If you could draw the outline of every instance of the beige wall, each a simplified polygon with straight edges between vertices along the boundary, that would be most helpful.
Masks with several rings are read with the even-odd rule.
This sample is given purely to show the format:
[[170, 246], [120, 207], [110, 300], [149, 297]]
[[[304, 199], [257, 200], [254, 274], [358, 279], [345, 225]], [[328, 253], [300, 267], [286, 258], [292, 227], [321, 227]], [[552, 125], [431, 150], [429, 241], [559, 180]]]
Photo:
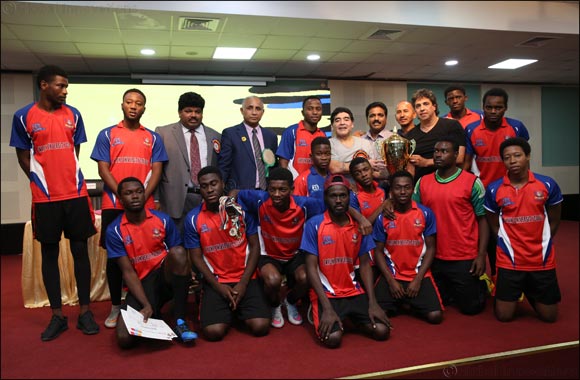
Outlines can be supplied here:
[[[1, 176], [1, 224], [25, 222], [30, 219], [30, 208], [31, 196], [27, 178], [19, 167], [14, 149], [9, 144], [13, 113], [19, 108], [33, 101], [33, 75], [17, 74], [2, 74], [1, 87], [2, 108], [1, 163], [2, 167]], [[579, 194], [579, 166], [553, 167], [543, 167], [541, 158], [542, 154], [541, 139], [542, 134], [541, 117], [541, 86], [509, 85], [498, 85], [510, 94], [508, 116], [522, 120], [529, 130], [532, 149], [532, 170], [553, 177], [559, 184], [564, 194]], [[367, 129], [364, 112], [367, 105], [374, 101], [383, 101], [389, 109], [387, 125], [391, 129], [396, 123], [394, 116], [394, 108], [399, 101], [407, 98], [406, 82], [348, 81], [328, 81], [331, 92], [331, 107], [346, 106], [352, 110], [355, 118], [355, 127], [358, 131]], [[482, 93], [497, 85], [486, 84], [481, 87]], [[328, 125], [330, 120], [323, 120], [322, 125]]]

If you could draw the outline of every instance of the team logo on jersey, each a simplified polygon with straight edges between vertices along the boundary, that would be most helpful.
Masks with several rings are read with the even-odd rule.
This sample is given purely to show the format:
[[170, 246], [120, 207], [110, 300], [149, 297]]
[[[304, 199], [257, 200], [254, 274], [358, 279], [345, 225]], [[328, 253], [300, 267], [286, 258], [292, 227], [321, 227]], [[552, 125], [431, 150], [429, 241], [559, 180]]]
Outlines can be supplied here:
[[269, 216], [270, 215], [265, 214], [262, 219], [265, 222], [272, 224], [272, 222]]
[[130, 235], [126, 235], [128, 236], [125, 236], [124, 240], [124, 244], [125, 246], [133, 244], [133, 241]]
[[388, 229], [392, 229], [396, 228], [396, 223], [393, 221], [389, 221], [387, 224], [386, 228]]
[[118, 137], [114, 138], [111, 144], [113, 146], [121, 145], [124, 144], [122, 140]]
[[294, 217], [292, 220], [292, 225], [296, 225], [300, 222], [299, 221], [298, 217]]
[[422, 227], [422, 221], [418, 218], [417, 217], [414, 221], [414, 227]]
[[514, 204], [514, 203], [509, 197], [505, 197], [501, 199], [500, 202], [499, 201], [501, 207], [504, 207], [509, 206]]
[[320, 190], [320, 186], [318, 184], [314, 184], [311, 186], [311, 190], [314, 191], [318, 191]]
[[330, 245], [335, 243], [330, 235], [323, 235], [322, 242], [323, 245]]
[[299, 139], [297, 143], [298, 146], [307, 146], [307, 143], [305, 139]]
[[362, 150], [358, 150], [352, 155], [353, 159], [359, 157], [366, 158], [364, 159], [369, 159], [369, 156], [367, 152], [361, 149]]
[[369, 203], [367, 201], [363, 201], [362, 208], [365, 209], [369, 209], [370, 207]]
[[65, 122], [65, 127], [70, 129], [74, 129], [74, 125], [72, 121], [70, 119], [66, 119]]
[[150, 142], [149, 138], [145, 138], [143, 142], [145, 146], [149, 147], [150, 145], [151, 147], [151, 140]]
[[537, 200], [544, 200], [544, 193], [541, 191], [537, 191], [535, 192], [534, 193], [534, 198]]
[[200, 230], [201, 233], [206, 233], [210, 231], [209, 227], [205, 223], [201, 225]]
[[478, 147], [486, 146], [485, 145], [485, 143], [483, 139], [476, 139], [474, 145]]
[[353, 232], [352, 239], [352, 243], [355, 244], [357, 243], [359, 239], [359, 235], [355, 232], [354, 234]]
[[40, 123], [34, 123], [32, 126], [32, 132], [34, 133], [45, 130], [41, 125]]
[[162, 235], [160, 230], [156, 228], [153, 228], [152, 232], [152, 236], [154, 239], [158, 239], [161, 238]]
[[219, 154], [221, 151], [221, 144], [219, 140], [217, 139], [213, 139], [212, 141], [214, 153]]

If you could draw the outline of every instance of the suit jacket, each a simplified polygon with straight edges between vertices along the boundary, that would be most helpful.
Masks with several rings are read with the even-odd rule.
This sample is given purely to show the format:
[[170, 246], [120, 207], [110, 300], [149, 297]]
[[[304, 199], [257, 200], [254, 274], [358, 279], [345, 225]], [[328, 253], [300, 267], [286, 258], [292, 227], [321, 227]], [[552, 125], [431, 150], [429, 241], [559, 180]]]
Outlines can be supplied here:
[[[183, 214], [190, 210], [184, 210], [185, 201], [187, 194], [187, 190], [190, 180], [190, 160], [181, 124], [179, 122], [163, 126], [157, 127], [155, 131], [161, 136], [169, 159], [164, 165], [161, 179], [157, 189], [157, 198], [161, 205], [161, 209], [173, 218], [181, 218]], [[217, 166], [221, 135], [216, 131], [202, 124], [206, 136], [208, 157], [207, 159], [208, 165]]]
[[[222, 173], [226, 188], [226, 192], [232, 189], [255, 189], [256, 185], [256, 163], [249, 136], [243, 123], [224, 129], [222, 133], [222, 144], [221, 151], [219, 155], [219, 166]], [[262, 133], [264, 144], [263, 149], [269, 149], [275, 153], [278, 146], [278, 139], [275, 133], [267, 129], [260, 126]]]

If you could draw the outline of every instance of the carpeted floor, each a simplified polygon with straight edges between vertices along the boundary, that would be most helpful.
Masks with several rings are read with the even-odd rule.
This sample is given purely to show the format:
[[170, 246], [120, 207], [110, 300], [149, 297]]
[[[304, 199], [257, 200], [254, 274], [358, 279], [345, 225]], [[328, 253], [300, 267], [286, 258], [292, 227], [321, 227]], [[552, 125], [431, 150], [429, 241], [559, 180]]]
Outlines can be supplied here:
[[[109, 302], [94, 303], [92, 307], [96, 318], [102, 327], [101, 333], [93, 336], [84, 336], [76, 327], [78, 307], [64, 307], [65, 314], [69, 317], [69, 330], [52, 342], [41, 342], [39, 336], [50, 319], [49, 308], [27, 309], [23, 307], [20, 282], [21, 256], [1, 256], [1, 378], [235, 378], [328, 378], [354, 376], [396, 369], [559, 343], [579, 341], [578, 222], [563, 221], [556, 239], [558, 274], [563, 300], [560, 306], [560, 317], [557, 323], [547, 324], [537, 320], [527, 302], [521, 304], [519, 319], [510, 323], [500, 323], [493, 317], [491, 299], [484, 313], [474, 317], [463, 316], [453, 307], [447, 307], [442, 325], [433, 326], [408, 315], [401, 315], [392, 319], [394, 327], [390, 341], [376, 342], [348, 330], [339, 349], [331, 350], [321, 347], [314, 339], [313, 327], [307, 323], [298, 327], [287, 324], [282, 330], [272, 329], [268, 337], [255, 338], [238, 329], [232, 329], [223, 342], [211, 343], [199, 338], [195, 346], [187, 347], [180, 344], [149, 341], [131, 351], [120, 351], [115, 344], [114, 331], [104, 328], [103, 323], [110, 309]], [[578, 374], [578, 360], [569, 364], [572, 372]], [[513, 378], [528, 378], [514, 373]], [[192, 314], [194, 305], [190, 304]]]

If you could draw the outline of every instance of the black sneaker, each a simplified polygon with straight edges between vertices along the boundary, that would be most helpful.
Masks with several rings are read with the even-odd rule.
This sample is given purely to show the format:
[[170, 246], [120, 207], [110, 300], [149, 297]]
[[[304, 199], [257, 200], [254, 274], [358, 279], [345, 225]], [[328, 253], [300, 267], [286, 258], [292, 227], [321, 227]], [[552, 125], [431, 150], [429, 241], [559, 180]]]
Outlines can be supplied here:
[[187, 324], [184, 320], [180, 319], [177, 319], [177, 323], [175, 328], [175, 332], [179, 340], [180, 340], [185, 343], [193, 341], [198, 338], [198, 335], [194, 332], [190, 330]]
[[67, 317], [60, 317], [56, 315], [53, 315], [49, 324], [47, 328], [41, 334], [41, 341], [49, 341], [57, 338], [60, 334], [68, 329], [68, 321]]
[[79, 316], [77, 325], [77, 329], [80, 329], [84, 334], [89, 335], [93, 335], [99, 333], [99, 327], [95, 321], [92, 313], [90, 310]]

